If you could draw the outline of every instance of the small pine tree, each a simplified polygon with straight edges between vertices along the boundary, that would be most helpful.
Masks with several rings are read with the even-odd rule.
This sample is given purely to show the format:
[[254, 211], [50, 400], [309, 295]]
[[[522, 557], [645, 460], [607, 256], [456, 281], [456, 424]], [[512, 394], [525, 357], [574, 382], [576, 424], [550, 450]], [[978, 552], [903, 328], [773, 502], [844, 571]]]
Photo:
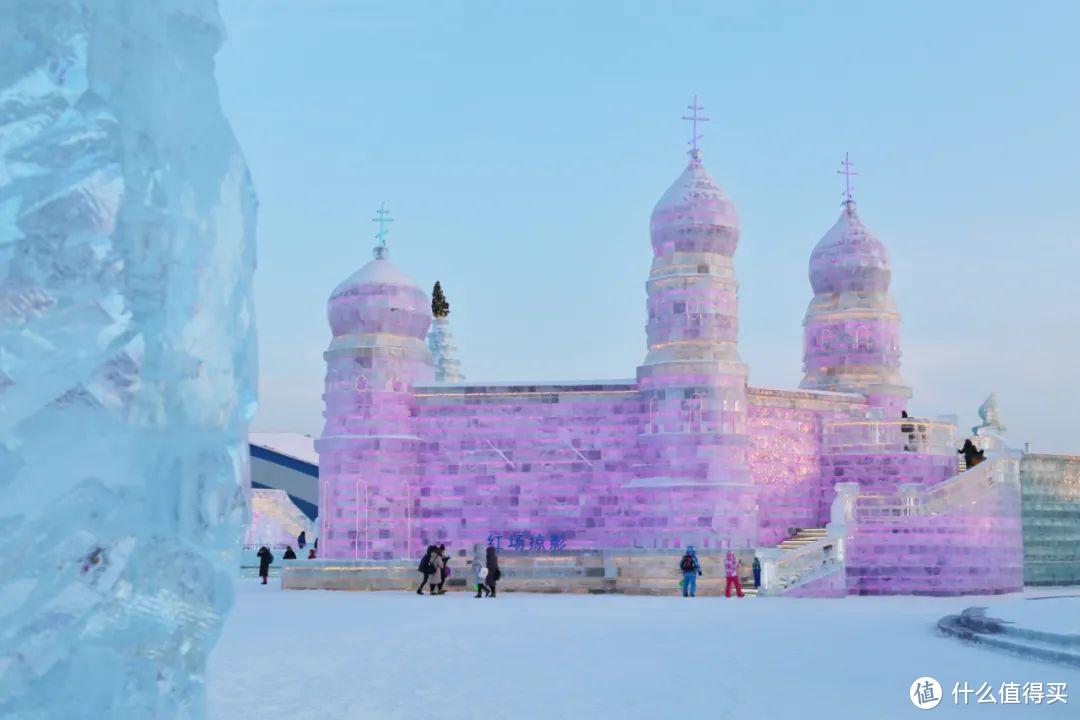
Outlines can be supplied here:
[[450, 306], [442, 290], [440, 282], [436, 281], [433, 287], [431, 308], [434, 317], [447, 317], [449, 314]]

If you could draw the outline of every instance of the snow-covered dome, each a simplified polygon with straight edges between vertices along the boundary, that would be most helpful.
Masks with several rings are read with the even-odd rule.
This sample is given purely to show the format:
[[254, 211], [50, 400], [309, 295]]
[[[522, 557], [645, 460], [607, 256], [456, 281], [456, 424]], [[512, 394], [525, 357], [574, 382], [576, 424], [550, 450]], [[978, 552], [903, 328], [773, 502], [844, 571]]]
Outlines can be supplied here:
[[809, 269], [810, 281], [815, 294], [849, 292], [888, 292], [891, 276], [891, 265], [888, 250], [882, 242], [866, 228], [858, 216], [854, 202], [848, 201], [838, 220], [816, 245], [810, 256]]
[[386, 257], [385, 248], [373, 260], [362, 267], [337, 286], [331, 294], [328, 303], [328, 318], [334, 336], [368, 333], [401, 335], [425, 339], [431, 320], [430, 302], [427, 295]]
[[735, 207], [701, 163], [699, 153], [694, 153], [686, 168], [659, 200], [652, 213], [649, 227], [655, 255], [669, 255], [673, 252], [714, 252], [729, 256], [734, 254], [738, 241], [739, 220]]

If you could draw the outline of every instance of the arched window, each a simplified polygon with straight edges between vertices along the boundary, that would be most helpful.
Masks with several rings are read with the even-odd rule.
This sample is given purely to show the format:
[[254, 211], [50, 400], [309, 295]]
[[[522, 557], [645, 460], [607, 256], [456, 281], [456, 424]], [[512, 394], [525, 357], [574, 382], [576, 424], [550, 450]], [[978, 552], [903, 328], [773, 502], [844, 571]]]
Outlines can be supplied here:
[[658, 403], [657, 398], [653, 397], [649, 399], [648, 410], [648, 418], [647, 433], [658, 433], [658, 419], [657, 415], [658, 407]]
[[700, 394], [694, 393], [689, 400], [687, 407], [687, 420], [686, 427], [689, 432], [702, 432], [702, 406], [703, 402]]
[[827, 327], [821, 330], [819, 337], [819, 346], [822, 351], [827, 351], [831, 349], [831, 344], [832, 340], [831, 336], [831, 332]]
[[355, 385], [357, 391], [365, 391], [368, 387], [368, 383], [366, 377], [363, 375], [359, 375], [356, 380]]
[[869, 333], [866, 327], [859, 325], [855, 331], [855, 349], [869, 349]]

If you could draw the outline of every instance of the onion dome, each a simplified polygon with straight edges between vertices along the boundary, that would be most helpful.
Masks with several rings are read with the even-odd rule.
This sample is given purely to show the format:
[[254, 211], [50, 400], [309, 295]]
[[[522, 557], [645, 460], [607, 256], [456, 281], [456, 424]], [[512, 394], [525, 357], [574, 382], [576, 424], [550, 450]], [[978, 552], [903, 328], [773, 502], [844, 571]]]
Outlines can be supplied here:
[[374, 259], [354, 273], [336, 287], [328, 300], [328, 318], [334, 337], [361, 334], [385, 334], [409, 337], [424, 340], [431, 321], [431, 312], [427, 295], [388, 259], [389, 251], [385, 241], [387, 233], [386, 223], [393, 222], [383, 202], [374, 221], [379, 223], [378, 243], [373, 251]]
[[815, 294], [854, 292], [867, 293], [888, 293], [891, 276], [891, 264], [887, 248], [874, 234], [867, 229], [858, 216], [854, 201], [845, 202], [843, 211], [834, 226], [825, 234], [812, 251], [809, 264], [809, 278]]
[[428, 297], [391, 262], [384, 257], [374, 259], [354, 273], [334, 289], [328, 301], [328, 318], [334, 336], [368, 333], [402, 335], [425, 339], [431, 319]]
[[695, 150], [691, 154], [691, 161], [683, 172], [662, 196], [653, 211], [650, 223], [650, 233], [655, 256], [669, 255], [675, 252], [713, 252], [732, 257], [738, 244], [739, 220], [735, 207], [701, 163], [699, 151]]

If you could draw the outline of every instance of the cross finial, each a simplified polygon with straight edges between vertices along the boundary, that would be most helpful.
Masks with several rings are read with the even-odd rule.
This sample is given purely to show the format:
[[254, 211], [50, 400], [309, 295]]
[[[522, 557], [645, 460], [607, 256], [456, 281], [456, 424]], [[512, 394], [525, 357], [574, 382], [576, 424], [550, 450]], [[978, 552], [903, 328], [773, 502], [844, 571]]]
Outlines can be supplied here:
[[385, 225], [394, 221], [390, 214], [389, 210], [385, 207], [386, 204], [384, 200], [376, 212], [377, 217], [371, 220], [379, 224], [379, 230], [374, 236], [378, 243], [374, 249], [374, 255], [376, 259], [385, 259], [388, 253], [388, 249], [386, 243], [386, 236], [389, 232]]
[[692, 104], [687, 108], [692, 111], [690, 116], [683, 116], [683, 119], [691, 122], [692, 128], [691, 138], [688, 143], [691, 147], [689, 153], [694, 160], [700, 159], [700, 151], [698, 145], [698, 141], [704, 137], [698, 134], [698, 122], [709, 122], [709, 118], [698, 115], [698, 111], [703, 110], [703, 106], [698, 105], [698, 97], [695, 93]]
[[849, 205], [854, 202], [852, 190], [851, 177], [860, 174], [852, 170], [852, 164], [849, 158], [849, 153], [845, 152], [843, 161], [841, 163], [842, 169], [837, 170], [837, 174], [841, 174], [845, 176], [844, 204]]

